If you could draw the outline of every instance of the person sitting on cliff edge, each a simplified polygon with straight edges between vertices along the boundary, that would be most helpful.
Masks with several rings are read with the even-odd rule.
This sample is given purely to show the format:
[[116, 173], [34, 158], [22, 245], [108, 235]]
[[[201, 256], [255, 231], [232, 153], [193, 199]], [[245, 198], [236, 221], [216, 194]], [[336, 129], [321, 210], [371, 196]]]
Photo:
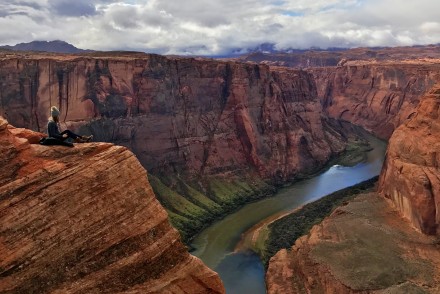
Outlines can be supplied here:
[[57, 139], [61, 141], [65, 141], [68, 137], [69, 138], [73, 139], [75, 143], [82, 143], [89, 142], [92, 140], [93, 136], [81, 136], [76, 134], [69, 130], [66, 130], [62, 132], [59, 131], [59, 118], [60, 112], [57, 107], [53, 106], [52, 106], [50, 110], [51, 116], [49, 119], [47, 127], [49, 137], [51, 137]]

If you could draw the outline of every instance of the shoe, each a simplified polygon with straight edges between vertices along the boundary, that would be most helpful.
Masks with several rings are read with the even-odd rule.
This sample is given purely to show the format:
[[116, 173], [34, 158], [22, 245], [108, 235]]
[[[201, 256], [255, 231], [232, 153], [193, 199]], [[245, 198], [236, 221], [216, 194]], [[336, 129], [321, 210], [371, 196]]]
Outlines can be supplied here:
[[93, 138], [93, 135], [89, 135], [91, 136], [83, 136], [80, 138], [86, 142], [90, 142]]
[[86, 142], [82, 137], [78, 137], [74, 139], [74, 143], [85, 143]]

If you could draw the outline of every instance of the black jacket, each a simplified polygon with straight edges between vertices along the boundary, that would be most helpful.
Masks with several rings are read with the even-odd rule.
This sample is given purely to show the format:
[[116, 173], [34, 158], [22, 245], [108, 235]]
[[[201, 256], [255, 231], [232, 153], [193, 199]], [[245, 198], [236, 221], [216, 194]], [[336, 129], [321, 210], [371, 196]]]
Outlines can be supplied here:
[[49, 137], [55, 138], [59, 140], [64, 140], [63, 136], [61, 135], [59, 130], [58, 125], [55, 121], [51, 120], [49, 120], [48, 125], [48, 133]]

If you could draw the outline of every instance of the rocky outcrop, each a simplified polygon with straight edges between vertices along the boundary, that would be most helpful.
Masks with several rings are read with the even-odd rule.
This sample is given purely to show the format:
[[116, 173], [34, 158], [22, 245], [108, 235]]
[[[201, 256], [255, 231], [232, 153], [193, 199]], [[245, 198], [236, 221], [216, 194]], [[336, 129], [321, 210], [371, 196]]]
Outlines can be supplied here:
[[427, 234], [440, 234], [440, 228], [440, 154], [440, 88], [438, 85], [422, 97], [419, 105], [409, 120], [402, 125], [392, 135], [387, 152], [387, 157], [380, 178], [380, 191], [385, 197], [389, 198], [404, 216], [409, 219], [416, 228]]
[[331, 117], [348, 121], [364, 128], [385, 139], [389, 139], [393, 131], [407, 119], [415, 110], [419, 102], [419, 98], [436, 83], [440, 81], [440, 63], [428, 62], [421, 60], [411, 62], [371, 61], [360, 62], [356, 61], [346, 62], [344, 66], [312, 69], [308, 70], [313, 74], [317, 86], [318, 94], [322, 101], [324, 111]]
[[200, 260], [190, 255], [181, 242], [177, 231], [170, 226], [166, 212], [156, 199], [148, 182], [146, 173], [134, 155], [125, 148], [106, 143], [79, 144], [72, 148], [61, 146], [46, 146], [30, 144], [38, 140], [42, 134], [12, 127], [0, 116], [0, 293], [7, 293], [205, 293], [225, 293], [218, 275], [204, 266]]
[[392, 209], [385, 199], [374, 193], [360, 195], [354, 200], [334, 211], [332, 215], [324, 220], [321, 224], [314, 226], [309, 235], [301, 237], [290, 250], [282, 249], [270, 261], [266, 277], [268, 293], [336, 293], [340, 294], [349, 293], [440, 293], [440, 254], [438, 248], [438, 242], [435, 238], [416, 232], [407, 221], [401, 219], [399, 212]]

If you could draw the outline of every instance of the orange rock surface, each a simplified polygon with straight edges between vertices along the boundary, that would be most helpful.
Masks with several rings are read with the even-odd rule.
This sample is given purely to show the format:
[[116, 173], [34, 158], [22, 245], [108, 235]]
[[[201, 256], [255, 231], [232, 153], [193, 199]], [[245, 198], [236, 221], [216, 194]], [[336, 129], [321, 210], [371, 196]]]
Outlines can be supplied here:
[[440, 234], [440, 151], [440, 87], [436, 86], [428, 93], [422, 97], [419, 106], [407, 121], [394, 132], [391, 138], [387, 152], [387, 157], [380, 178], [380, 193], [389, 198], [405, 217], [409, 219], [416, 228], [427, 234]]
[[76, 144], [74, 148], [31, 144], [42, 135], [28, 130], [14, 129], [0, 116], [0, 293], [224, 293], [222, 283], [216, 273], [207, 268], [200, 260], [190, 255], [180, 240], [178, 232], [169, 225], [167, 214], [156, 199], [148, 182], [146, 172], [132, 153], [125, 148], [104, 143]]
[[434, 237], [425, 235], [414, 230], [409, 222], [401, 218], [400, 213], [392, 208], [386, 199], [374, 193], [360, 195], [347, 204], [336, 209], [331, 216], [327, 218], [321, 223], [313, 227], [309, 234], [300, 238], [290, 250], [283, 249], [271, 258], [266, 276], [266, 283], [269, 294], [301, 294], [305, 293], [318, 294], [375, 293], [379, 294], [390, 293], [440, 293], [440, 252], [438, 248], [438, 240]]

